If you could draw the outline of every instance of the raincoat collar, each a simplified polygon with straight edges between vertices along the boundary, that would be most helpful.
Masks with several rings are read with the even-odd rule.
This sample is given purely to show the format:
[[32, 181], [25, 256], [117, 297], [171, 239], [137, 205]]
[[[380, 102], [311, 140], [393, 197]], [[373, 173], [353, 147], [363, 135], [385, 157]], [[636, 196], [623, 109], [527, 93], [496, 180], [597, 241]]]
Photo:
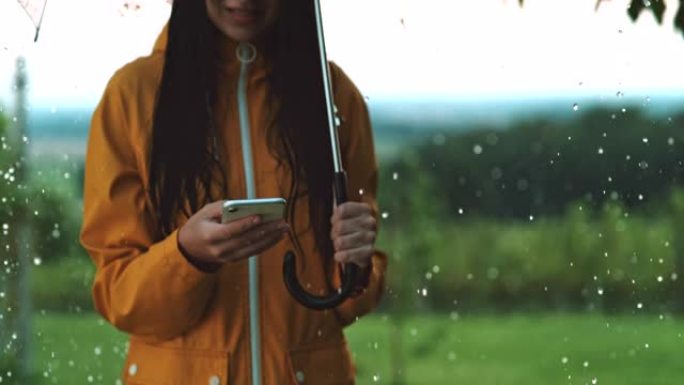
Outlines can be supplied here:
[[[238, 70], [240, 66], [240, 62], [237, 56], [237, 51], [240, 43], [230, 38], [214, 28], [215, 38], [215, 55], [217, 67], [224, 71], [232, 72], [234, 70]], [[265, 59], [262, 47], [256, 46], [257, 54], [254, 61], [250, 65], [252, 72], [252, 77], [261, 78], [266, 76], [270, 69], [270, 63]], [[167, 22], [158, 36], [154, 45], [153, 53], [165, 53], [168, 40], [168, 30], [169, 26]]]

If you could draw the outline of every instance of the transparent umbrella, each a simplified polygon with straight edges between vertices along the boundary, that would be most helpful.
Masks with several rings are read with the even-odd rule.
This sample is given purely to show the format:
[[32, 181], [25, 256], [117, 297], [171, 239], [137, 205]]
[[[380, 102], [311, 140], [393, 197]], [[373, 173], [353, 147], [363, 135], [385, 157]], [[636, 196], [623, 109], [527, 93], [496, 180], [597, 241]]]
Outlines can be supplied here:
[[36, 29], [34, 41], [37, 41], [39, 35], [40, 29], [47, 1], [48, 0], [18, 0], [19, 4], [23, 7]]

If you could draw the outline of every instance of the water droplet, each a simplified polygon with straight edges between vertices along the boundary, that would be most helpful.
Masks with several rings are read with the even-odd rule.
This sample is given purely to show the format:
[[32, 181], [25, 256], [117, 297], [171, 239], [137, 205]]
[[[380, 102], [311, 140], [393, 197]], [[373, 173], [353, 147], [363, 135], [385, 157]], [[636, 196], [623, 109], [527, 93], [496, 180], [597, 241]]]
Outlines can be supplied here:
[[481, 145], [477, 144], [473, 147], [473, 153], [477, 155], [480, 155], [483, 151], [483, 149]]
[[395, 172], [393, 174], [393, 180], [398, 180], [398, 174], [399, 173]]
[[97, 346], [94, 349], [94, 354], [98, 356], [101, 355], [102, 352], [101, 347]]
[[63, 175], [65, 179], [69, 179], [70, 177], [70, 173], [66, 172], [63, 174]]
[[33, 262], [35, 266], [40, 266], [42, 263], [42, 259], [39, 257], [35, 257], [34, 259], [33, 257]]
[[572, 107], [573, 111], [578, 111], [579, 109], [579, 105], [576, 103], [574, 103]]
[[598, 287], [597, 292], [599, 295], [603, 295], [604, 291], [603, 288], [599, 288]]
[[387, 219], [389, 217], [389, 213], [387, 212], [383, 212], [381, 216], [382, 216], [383, 219]]
[[638, 165], [639, 167], [639, 168], [643, 169], [647, 169], [648, 167], [648, 163], [645, 161], [640, 161]]
[[673, 146], [675, 142], [674, 138], [670, 137], [669, 139], [668, 137], [668, 145]]
[[463, 208], [459, 208], [458, 211], [458, 213], [462, 215], [464, 212]]
[[530, 215], [529, 218], [530, 221], [533, 221], [534, 220], [534, 216], [532, 215]]
[[597, 378], [593, 378], [591, 381], [592, 385], [596, 385], [598, 382]]
[[569, 360], [567, 357], [562, 357], [561, 360], [562, 364], [567, 364]]
[[643, 137], [642, 140], [642, 142], [647, 144], [649, 140], [648, 139], [647, 137]]
[[643, 305], [640, 301], [637, 305], [637, 309], [642, 309], [643, 307]]
[[621, 111], [622, 113], [626, 113], [627, 111], [627, 109], [626, 108], [622, 108]]
[[364, 190], [363, 189], [359, 189], [359, 195], [363, 195], [364, 194]]
[[599, 147], [598, 150], [598, 154], [603, 155], [604, 153], [604, 151], [602, 147]]
[[380, 378], [379, 374], [374, 374], [373, 377], [372, 376], [374, 382], [378, 382], [380, 379]]
[[428, 293], [428, 289], [426, 288], [422, 288], [420, 291], [420, 293], [423, 297], [427, 297]]
[[675, 281], [679, 278], [678, 277], [677, 273], [672, 273], [670, 279], [671, 277], [671, 281]]
[[622, 98], [624, 96], [623, 92], [619, 91], [617, 91], [616, 95], [618, 98]]
[[588, 361], [584, 361], [583, 363], [583, 367], [587, 368], [589, 366], [589, 362]]
[[639, 200], [643, 200], [644, 198], [645, 197], [641, 194], [639, 194], [638, 197]]
[[438, 274], [440, 271], [440, 267], [438, 265], [434, 265], [432, 269], [433, 273]]

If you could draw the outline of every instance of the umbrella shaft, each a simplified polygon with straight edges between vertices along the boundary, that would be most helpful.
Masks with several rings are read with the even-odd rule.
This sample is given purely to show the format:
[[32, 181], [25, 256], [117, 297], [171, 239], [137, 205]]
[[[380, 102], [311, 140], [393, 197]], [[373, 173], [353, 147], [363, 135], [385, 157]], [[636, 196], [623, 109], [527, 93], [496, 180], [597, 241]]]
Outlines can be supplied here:
[[322, 16], [320, 0], [315, 0], [315, 9], [318, 39], [321, 61], [321, 65], [326, 103], [328, 122], [330, 134], [331, 144], [333, 154], [334, 170], [336, 174], [343, 171], [337, 128], [337, 123], [336, 110], [334, 104], [332, 89], [332, 85], [326, 51], [325, 40], [322, 21]]

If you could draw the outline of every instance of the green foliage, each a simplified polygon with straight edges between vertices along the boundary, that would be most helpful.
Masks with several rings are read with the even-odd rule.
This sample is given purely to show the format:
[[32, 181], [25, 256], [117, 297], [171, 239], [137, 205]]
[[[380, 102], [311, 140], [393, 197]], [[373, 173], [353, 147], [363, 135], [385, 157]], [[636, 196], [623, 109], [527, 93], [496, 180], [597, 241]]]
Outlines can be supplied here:
[[[610, 312], [647, 312], [674, 311], [679, 300], [677, 291], [673, 290], [679, 283], [677, 248], [682, 246], [673, 231], [672, 219], [682, 220], [678, 214], [654, 217], [629, 214], [617, 201], [604, 204], [599, 216], [591, 216], [582, 204], [571, 205], [564, 216], [523, 221], [516, 220], [496, 221], [491, 219], [472, 217], [466, 221], [434, 223], [429, 235], [430, 244], [422, 243], [426, 233], [414, 231], [411, 227], [387, 226], [378, 246], [401, 256], [391, 270], [389, 302], [413, 303], [413, 309], [422, 307], [449, 311], [493, 309], [499, 310], [552, 308], [561, 309], [595, 309]], [[424, 245], [420, 254], [411, 254], [414, 243]]]
[[[525, 219], [531, 216], [561, 215], [569, 203], [583, 200], [590, 209], [598, 209], [607, 201], [620, 200], [630, 209], [661, 200], [667, 195], [670, 186], [682, 183], [684, 143], [684, 133], [679, 129], [684, 123], [684, 115], [656, 122], [636, 109], [627, 109], [623, 112], [597, 109], [568, 122], [537, 121], [520, 122], [507, 130], [480, 128], [461, 134], [446, 135], [444, 141], [419, 143], [407, 154], [387, 164], [389, 170], [404, 168], [407, 163], [415, 165], [403, 171], [402, 188], [412, 189], [411, 185], [424, 178], [438, 182], [437, 194], [431, 198], [430, 203], [445, 198], [442, 204], [446, 215], [457, 219], [461, 211], [488, 217]], [[392, 181], [384, 173], [380, 186], [392, 185]], [[393, 204], [391, 196], [384, 196], [386, 204]]]

